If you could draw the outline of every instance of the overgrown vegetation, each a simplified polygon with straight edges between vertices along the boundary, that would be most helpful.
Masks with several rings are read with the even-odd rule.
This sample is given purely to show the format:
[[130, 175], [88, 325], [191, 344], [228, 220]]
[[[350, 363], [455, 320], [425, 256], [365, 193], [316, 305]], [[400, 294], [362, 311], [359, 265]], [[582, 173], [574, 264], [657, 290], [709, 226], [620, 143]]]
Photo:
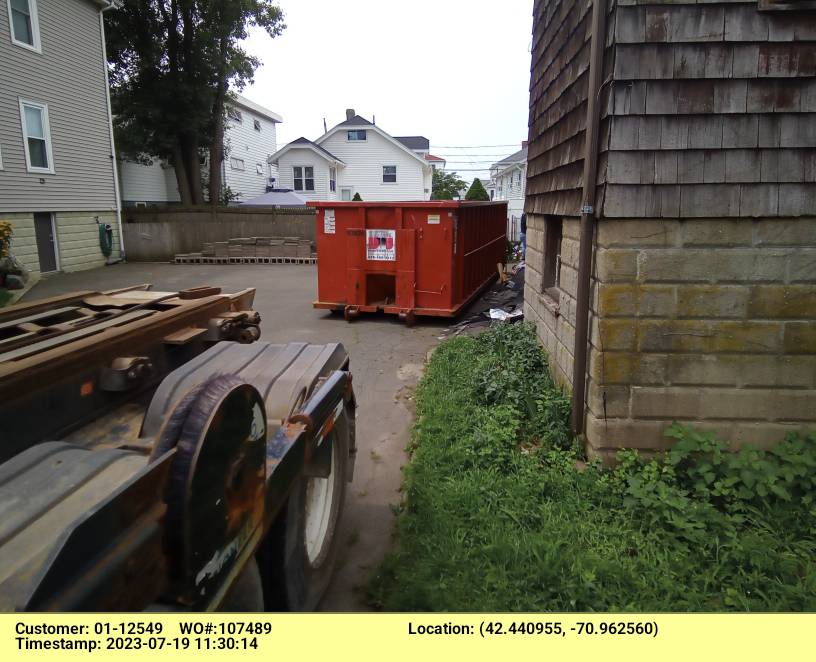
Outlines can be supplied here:
[[552, 383], [531, 325], [496, 325], [477, 338], [458, 337], [441, 345], [433, 356], [417, 393], [417, 418], [411, 450], [413, 456], [405, 472], [405, 500], [398, 518], [398, 549], [386, 559], [367, 587], [373, 604], [389, 610], [471, 611], [608, 610], [638, 611], [816, 610], [816, 436], [790, 436], [772, 451], [745, 450], [732, 454], [714, 436], [674, 425], [667, 432], [676, 442], [663, 460], [648, 460], [624, 451], [615, 470], [583, 464], [567, 430], [568, 401]]

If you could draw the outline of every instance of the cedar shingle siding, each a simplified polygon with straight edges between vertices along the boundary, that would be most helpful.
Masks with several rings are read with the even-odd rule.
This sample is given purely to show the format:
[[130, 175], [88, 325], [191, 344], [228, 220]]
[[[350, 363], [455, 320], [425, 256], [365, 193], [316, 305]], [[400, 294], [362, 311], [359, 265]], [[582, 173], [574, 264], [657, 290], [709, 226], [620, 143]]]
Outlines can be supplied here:
[[[759, 217], [813, 214], [816, 199], [816, 11], [758, 12], [757, 2], [655, 2], [621, 0], [610, 2], [602, 104], [601, 153], [598, 181], [602, 186], [599, 209], [603, 217]], [[580, 205], [589, 53], [591, 2], [570, 0], [539, 0], [536, 4], [531, 93], [527, 211], [575, 216]]]
[[[761, 11], [756, 2], [609, 0], [600, 103], [601, 117], [591, 285], [586, 400], [584, 428], [589, 455], [610, 459], [622, 445], [652, 451], [668, 447], [664, 430], [673, 420], [714, 432], [736, 446], [746, 443], [768, 446], [788, 433], [816, 427], [816, 8], [796, 11]], [[526, 211], [528, 216], [525, 316], [535, 322], [556, 380], [570, 389], [574, 380], [580, 215], [590, 53], [591, 2], [584, 0], [536, 0], [534, 18]]]

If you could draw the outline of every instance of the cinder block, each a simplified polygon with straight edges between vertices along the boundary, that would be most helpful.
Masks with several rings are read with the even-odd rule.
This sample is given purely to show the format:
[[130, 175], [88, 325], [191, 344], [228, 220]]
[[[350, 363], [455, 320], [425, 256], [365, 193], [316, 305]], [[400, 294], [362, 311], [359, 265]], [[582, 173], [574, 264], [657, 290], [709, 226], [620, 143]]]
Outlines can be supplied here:
[[607, 450], [615, 451], [624, 448], [632, 448], [640, 450], [667, 450], [674, 440], [665, 436], [665, 429], [670, 425], [672, 421], [650, 421], [619, 419], [605, 420], [588, 412], [586, 419], [586, 438], [588, 446], [588, 452], [595, 452]]
[[776, 322], [741, 321], [677, 320], [638, 320], [638, 347], [639, 351], [656, 352], [712, 353], [726, 352], [759, 354], [764, 353], [777, 353], [781, 350], [780, 323]]
[[816, 414], [813, 405], [816, 391], [796, 389], [722, 389], [702, 389], [702, 413], [705, 418], [758, 420], [765, 421], [793, 421], [816, 420]]
[[590, 375], [600, 384], [666, 385], [667, 381], [667, 374], [668, 356], [664, 354], [616, 352], [602, 352], [592, 349], [590, 360]]
[[748, 316], [755, 318], [765, 318], [778, 319], [782, 318], [795, 319], [812, 319], [816, 324], [816, 285], [759, 285], [751, 288], [748, 304]]
[[751, 422], [740, 421], [734, 424], [732, 433], [729, 439], [729, 447], [733, 450], [748, 446], [761, 450], [769, 450], [779, 443], [790, 433], [797, 433], [804, 434], [809, 431], [809, 426], [802, 423], [776, 423], [755, 421]]
[[590, 411], [598, 417], [617, 418], [629, 418], [630, 387], [623, 385], [612, 386], [608, 385], [600, 385], [592, 379], [588, 386], [588, 393], [587, 404]]
[[638, 247], [643, 246], [666, 247], [679, 245], [680, 225], [677, 221], [667, 220], [645, 220], [601, 220], [598, 225], [598, 245], [605, 247]]
[[644, 284], [639, 286], [638, 293], [638, 300], [637, 313], [638, 317], [674, 317], [676, 313], [676, 293], [677, 287], [673, 285], [662, 285]]
[[798, 246], [807, 247], [816, 247], [816, 218], [796, 218], [794, 219], [761, 219], [756, 221], [755, 240], [757, 245]]
[[699, 389], [686, 387], [667, 387], [633, 386], [631, 396], [631, 409], [633, 418], [658, 418], [672, 420], [683, 418], [690, 419], [700, 418], [701, 405]]
[[806, 282], [811, 283], [816, 283], [816, 249], [799, 249], [791, 252], [788, 258], [788, 264], [787, 281], [794, 283]]
[[644, 250], [639, 265], [639, 280], [646, 282], [783, 282], [785, 276], [787, 253], [779, 250], [759, 250], [752, 248], [742, 248], [698, 249], [684, 248], [686, 249]]
[[604, 351], [613, 350], [634, 351], [636, 344], [636, 326], [631, 319], [616, 319], [600, 319], [597, 325], [593, 325], [593, 336], [592, 341], [595, 346], [600, 348]]
[[742, 318], [746, 317], [749, 294], [749, 287], [734, 285], [684, 285], [677, 288], [677, 317], [682, 318]]
[[753, 387], [810, 388], [816, 385], [816, 356], [795, 356], [724, 354], [708, 354], [702, 355], [674, 354], [669, 356], [668, 374], [672, 384], [681, 385], [707, 385], [712, 386]]
[[695, 219], [682, 222], [682, 244], [688, 246], [750, 246], [752, 242], [753, 227], [750, 220], [711, 219]]
[[638, 286], [634, 283], [600, 283], [598, 289], [598, 302], [595, 310], [601, 317], [626, 317], [630, 318], [637, 315]]
[[596, 273], [599, 280], [603, 282], [616, 282], [636, 281], [638, 274], [638, 251], [625, 249], [604, 249], [597, 249], [595, 256], [596, 262]]
[[816, 354], [816, 325], [812, 322], [786, 322], [784, 325], [784, 350], [785, 354]]

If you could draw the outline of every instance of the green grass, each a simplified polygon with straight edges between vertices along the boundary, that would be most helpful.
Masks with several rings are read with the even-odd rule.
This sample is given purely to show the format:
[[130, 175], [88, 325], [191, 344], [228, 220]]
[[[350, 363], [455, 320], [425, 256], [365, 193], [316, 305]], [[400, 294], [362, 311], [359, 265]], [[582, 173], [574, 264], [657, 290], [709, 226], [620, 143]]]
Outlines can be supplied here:
[[575, 468], [579, 455], [567, 431], [568, 402], [549, 379], [544, 353], [538, 347], [532, 327], [520, 324], [495, 326], [477, 338], [456, 338], [442, 344], [433, 356], [417, 392], [417, 416], [399, 516], [397, 549], [385, 559], [366, 587], [372, 605], [394, 611], [614, 611], [816, 610], [816, 511], [812, 499], [816, 485], [816, 437], [791, 437], [770, 454], [749, 451], [733, 454], [711, 436], [674, 426], [668, 431], [678, 440], [665, 461], [645, 461], [628, 451], [614, 472], [592, 464], [582, 471]]

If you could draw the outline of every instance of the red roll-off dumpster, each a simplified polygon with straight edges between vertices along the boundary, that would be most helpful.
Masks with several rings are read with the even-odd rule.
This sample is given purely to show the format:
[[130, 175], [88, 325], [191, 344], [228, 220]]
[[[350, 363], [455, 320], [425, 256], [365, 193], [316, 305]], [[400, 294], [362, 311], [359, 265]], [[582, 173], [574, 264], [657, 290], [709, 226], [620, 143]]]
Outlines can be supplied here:
[[382, 311], [399, 315], [410, 322], [415, 315], [454, 317], [497, 276], [496, 264], [505, 261], [507, 202], [427, 201], [423, 202], [309, 202], [316, 210], [316, 235], [318, 262], [318, 295], [314, 308], [343, 310], [348, 318], [363, 312]]

